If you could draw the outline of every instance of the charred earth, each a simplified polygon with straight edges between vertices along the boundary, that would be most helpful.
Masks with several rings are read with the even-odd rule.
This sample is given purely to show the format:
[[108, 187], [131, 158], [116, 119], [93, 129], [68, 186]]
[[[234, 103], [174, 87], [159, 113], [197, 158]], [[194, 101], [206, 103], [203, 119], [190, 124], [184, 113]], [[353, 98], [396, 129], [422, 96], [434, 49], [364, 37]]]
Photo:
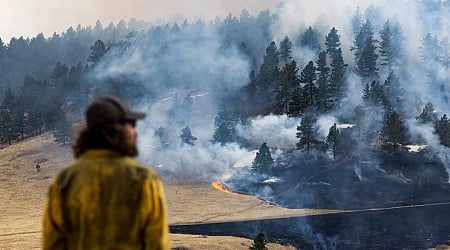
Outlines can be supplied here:
[[217, 235], [228, 234], [252, 238], [259, 232], [263, 232], [269, 241], [282, 242], [304, 249], [422, 249], [449, 243], [450, 233], [447, 217], [447, 212], [450, 207], [450, 189], [447, 160], [430, 147], [417, 152], [412, 152], [405, 147], [399, 149], [394, 153], [367, 147], [336, 159], [318, 151], [305, 152], [293, 151], [285, 154], [277, 159], [274, 166], [270, 171], [263, 173], [251, 168], [244, 168], [231, 178], [224, 182], [225, 186], [236, 192], [254, 195], [261, 199], [276, 205], [289, 208], [314, 208], [344, 210], [338, 213], [314, 216], [199, 225], [193, 226], [180, 226], [171, 229], [178, 231], [193, 231], [200, 233]]

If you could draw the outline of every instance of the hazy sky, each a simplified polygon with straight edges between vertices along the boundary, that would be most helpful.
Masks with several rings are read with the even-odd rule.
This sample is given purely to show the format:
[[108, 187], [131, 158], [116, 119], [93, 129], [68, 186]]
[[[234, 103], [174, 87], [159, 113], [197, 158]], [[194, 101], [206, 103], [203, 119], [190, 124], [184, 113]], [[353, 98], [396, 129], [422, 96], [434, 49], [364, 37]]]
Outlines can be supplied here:
[[256, 15], [259, 11], [267, 9], [274, 10], [280, 0], [126, 0], [128, 1], [120, 0], [0, 0], [0, 37], [7, 44], [11, 37], [35, 37], [38, 33], [43, 32], [45, 37], [51, 36], [53, 32], [60, 33], [64, 31], [71, 26], [74, 28], [79, 24], [83, 26], [90, 26], [94, 27], [97, 20], [100, 20], [104, 28], [112, 21], [115, 25], [122, 19], [126, 21], [133, 17], [140, 20], [154, 21], [160, 19], [167, 20], [178, 14], [190, 20], [200, 18], [212, 19], [218, 16], [223, 17], [230, 13], [238, 16], [242, 9], [247, 9], [251, 15]]

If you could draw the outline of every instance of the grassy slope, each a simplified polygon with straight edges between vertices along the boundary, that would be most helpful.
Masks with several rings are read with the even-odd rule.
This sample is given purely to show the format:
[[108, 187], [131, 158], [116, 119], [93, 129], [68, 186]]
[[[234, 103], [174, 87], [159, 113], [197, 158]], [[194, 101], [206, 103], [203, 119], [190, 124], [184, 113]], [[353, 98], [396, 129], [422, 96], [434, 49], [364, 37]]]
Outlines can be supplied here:
[[[51, 134], [47, 133], [41, 136], [28, 139], [24, 141], [15, 143], [11, 146], [0, 149], [0, 249], [40, 249], [41, 221], [46, 198], [47, 189], [53, 177], [62, 167], [72, 160], [70, 147], [61, 147], [54, 143]], [[165, 183], [165, 187], [169, 211], [169, 221], [170, 225], [209, 222], [219, 222], [281, 217], [296, 215], [305, 215], [329, 212], [333, 211], [303, 209], [291, 210], [274, 206], [250, 196], [224, 193], [216, 190], [208, 183]], [[195, 249], [248, 249], [254, 240], [235, 237], [218, 237], [199, 235], [190, 235], [170, 234], [172, 247], [189, 247]], [[292, 249], [294, 248], [275, 244], [268, 244], [269, 249]], [[35, 166], [39, 162], [42, 171], [37, 172]]]

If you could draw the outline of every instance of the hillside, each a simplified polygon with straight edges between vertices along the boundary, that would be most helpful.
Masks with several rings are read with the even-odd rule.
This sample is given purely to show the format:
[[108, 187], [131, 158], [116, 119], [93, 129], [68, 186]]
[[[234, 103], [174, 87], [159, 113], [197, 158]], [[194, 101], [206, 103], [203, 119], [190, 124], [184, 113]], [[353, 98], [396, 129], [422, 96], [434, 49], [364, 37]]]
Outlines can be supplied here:
[[[41, 221], [48, 187], [55, 174], [72, 159], [70, 147], [62, 147], [55, 144], [50, 133], [46, 133], [41, 136], [28, 139], [0, 149], [0, 211], [0, 249], [40, 249]], [[273, 218], [283, 218], [295, 215], [307, 215], [333, 212], [332, 210], [292, 209], [281, 208], [271, 205], [252, 196], [225, 193], [215, 190], [210, 183], [171, 183], [166, 182], [165, 186], [169, 211], [169, 222], [171, 226], [185, 224], [240, 221]], [[170, 238], [172, 247], [189, 247], [195, 249], [248, 249], [254, 240], [229, 236], [218, 236], [171, 234]], [[268, 249], [292, 249], [294, 248], [270, 243]], [[40, 166], [39, 172], [35, 169], [38, 162]]]

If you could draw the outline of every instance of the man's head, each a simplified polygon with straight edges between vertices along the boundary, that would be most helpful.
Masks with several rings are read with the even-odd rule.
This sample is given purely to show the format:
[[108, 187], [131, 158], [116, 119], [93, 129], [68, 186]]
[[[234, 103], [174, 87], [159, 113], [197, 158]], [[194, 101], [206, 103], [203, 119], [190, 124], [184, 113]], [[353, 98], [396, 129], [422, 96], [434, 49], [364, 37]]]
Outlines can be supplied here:
[[127, 105], [120, 99], [114, 96], [106, 96], [98, 99], [91, 103], [87, 108], [85, 113], [86, 123], [86, 127], [81, 130], [73, 146], [75, 157], [77, 157], [89, 149], [109, 149], [117, 151], [123, 155], [136, 156], [137, 152], [136, 142], [137, 132], [135, 126], [136, 120], [145, 118], [145, 113], [131, 111]]
[[86, 110], [85, 114], [87, 126], [89, 128], [94, 128], [104, 126], [108, 124], [119, 123], [117, 122], [135, 121], [139, 119], [143, 119], [145, 117], [145, 113], [134, 112], [130, 110], [128, 106], [120, 99], [114, 96], [107, 96], [98, 99], [93, 102]]

